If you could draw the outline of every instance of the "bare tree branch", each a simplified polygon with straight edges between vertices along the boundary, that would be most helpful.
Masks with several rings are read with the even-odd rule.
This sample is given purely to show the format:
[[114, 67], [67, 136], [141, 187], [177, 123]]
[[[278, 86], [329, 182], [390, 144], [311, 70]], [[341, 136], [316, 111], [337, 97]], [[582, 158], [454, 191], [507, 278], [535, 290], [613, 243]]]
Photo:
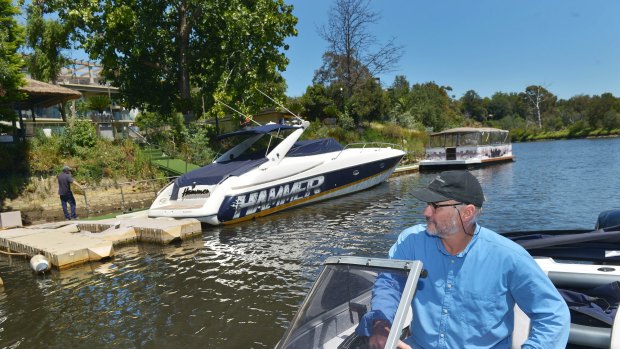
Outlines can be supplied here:
[[375, 36], [370, 33], [369, 27], [379, 21], [380, 17], [378, 13], [372, 11], [370, 7], [370, 0], [336, 0], [330, 11], [327, 25], [322, 27], [319, 31], [319, 35], [328, 42], [328, 51], [323, 55], [324, 61], [323, 65], [315, 74], [315, 81], [337, 81], [345, 85], [347, 96], [351, 95], [355, 87], [366, 78], [394, 70], [403, 53], [403, 47], [395, 44], [394, 37], [384, 45], [379, 45]]

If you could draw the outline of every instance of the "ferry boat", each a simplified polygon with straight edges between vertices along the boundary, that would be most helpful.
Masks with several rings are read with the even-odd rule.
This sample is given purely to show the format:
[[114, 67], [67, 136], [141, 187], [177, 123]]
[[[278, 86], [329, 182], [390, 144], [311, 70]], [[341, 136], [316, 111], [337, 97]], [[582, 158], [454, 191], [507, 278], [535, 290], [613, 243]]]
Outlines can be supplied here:
[[211, 225], [230, 224], [266, 215], [285, 209], [363, 190], [379, 184], [387, 180], [405, 153], [395, 145], [386, 143], [350, 144], [344, 147], [332, 138], [298, 141], [310, 123], [298, 118], [294, 124], [272, 123], [244, 129], [219, 136], [220, 140], [230, 143], [232, 147], [209, 165], [182, 175], [160, 192], [148, 211], [149, 217], [194, 218]]
[[430, 170], [463, 169], [472, 168], [503, 162], [513, 161], [514, 159], [508, 131], [494, 128], [483, 128], [461, 127], [430, 134], [429, 145], [425, 151], [425, 159], [419, 162], [419, 171]]

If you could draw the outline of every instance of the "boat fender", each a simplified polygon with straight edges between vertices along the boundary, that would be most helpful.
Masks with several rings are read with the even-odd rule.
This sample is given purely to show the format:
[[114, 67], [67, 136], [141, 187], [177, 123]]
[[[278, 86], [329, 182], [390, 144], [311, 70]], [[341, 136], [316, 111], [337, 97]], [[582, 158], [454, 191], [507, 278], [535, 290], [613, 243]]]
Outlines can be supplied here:
[[39, 273], [43, 273], [49, 270], [50, 268], [50, 264], [46, 257], [45, 256], [41, 254], [37, 254], [30, 259], [30, 265], [34, 272]]

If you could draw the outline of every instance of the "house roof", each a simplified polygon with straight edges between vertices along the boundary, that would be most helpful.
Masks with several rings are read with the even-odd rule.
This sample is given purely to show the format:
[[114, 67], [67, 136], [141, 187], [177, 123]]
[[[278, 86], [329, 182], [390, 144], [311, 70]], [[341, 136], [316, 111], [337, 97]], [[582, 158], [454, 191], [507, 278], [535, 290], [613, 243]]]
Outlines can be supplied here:
[[51, 84], [27, 78], [25, 78], [27, 85], [20, 88], [20, 91], [24, 92], [27, 96], [24, 100], [19, 101], [17, 104], [19, 107], [24, 109], [34, 107], [34, 106], [47, 107], [68, 101], [69, 100], [81, 98], [82, 94], [78, 91], [60, 86]]

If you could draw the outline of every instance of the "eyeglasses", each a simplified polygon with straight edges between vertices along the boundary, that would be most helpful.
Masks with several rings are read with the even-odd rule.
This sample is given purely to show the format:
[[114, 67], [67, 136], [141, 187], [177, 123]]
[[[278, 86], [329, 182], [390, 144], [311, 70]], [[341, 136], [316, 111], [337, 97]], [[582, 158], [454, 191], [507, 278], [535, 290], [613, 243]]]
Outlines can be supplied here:
[[438, 204], [434, 202], [430, 202], [426, 204], [430, 206], [434, 209], [432, 210], [435, 211], [439, 208], [442, 207], [446, 207], [450, 206], [455, 207], [459, 205], [463, 205], [463, 203], [442, 204]]

